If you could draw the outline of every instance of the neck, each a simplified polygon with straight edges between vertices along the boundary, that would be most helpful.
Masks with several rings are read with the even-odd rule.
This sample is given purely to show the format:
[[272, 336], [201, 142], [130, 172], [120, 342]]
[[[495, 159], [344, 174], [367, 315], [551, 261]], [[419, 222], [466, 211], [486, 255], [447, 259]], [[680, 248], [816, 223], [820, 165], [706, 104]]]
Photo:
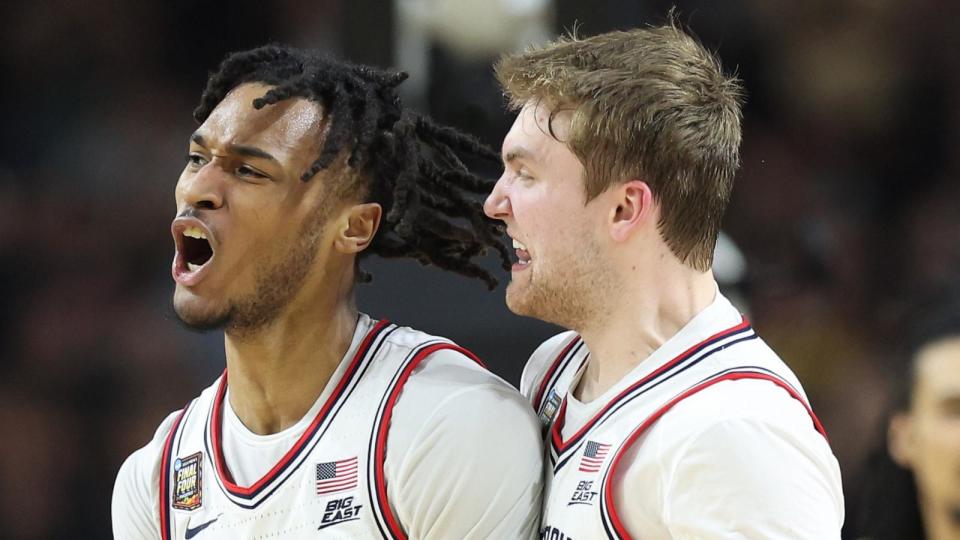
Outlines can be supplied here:
[[225, 334], [225, 343], [230, 405], [244, 425], [253, 432], [261, 435], [279, 432], [298, 422], [316, 401], [349, 348], [356, 328], [358, 312], [350, 294], [345, 297], [330, 298], [327, 302], [315, 302], [309, 310], [287, 311], [275, 321], [251, 335], [234, 336], [229, 333]]
[[574, 394], [581, 401], [591, 401], [605, 392], [624, 377], [630, 371], [645, 360], [715, 299], [716, 285], [711, 272], [700, 272], [678, 262], [667, 264], [661, 259], [658, 264], [650, 265], [643, 272], [640, 265], [634, 265], [616, 289], [616, 295], [605, 303], [604, 316], [577, 329], [590, 351], [590, 358]]

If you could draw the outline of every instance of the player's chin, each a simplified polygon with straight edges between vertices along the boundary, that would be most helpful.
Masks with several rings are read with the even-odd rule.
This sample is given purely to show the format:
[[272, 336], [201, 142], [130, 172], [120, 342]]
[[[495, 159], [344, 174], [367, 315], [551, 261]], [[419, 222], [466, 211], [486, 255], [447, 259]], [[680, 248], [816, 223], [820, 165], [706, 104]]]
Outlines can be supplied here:
[[506, 302], [508, 309], [515, 314], [570, 328], [569, 322], [572, 320], [562, 300], [564, 291], [551, 288], [542, 287], [543, 282], [536, 283], [512, 281], [507, 287], [506, 296]]
[[508, 309], [516, 315], [532, 317], [537, 317], [537, 312], [536, 307], [526, 284], [513, 280], [508, 285], [506, 290], [505, 299]]
[[198, 331], [205, 331], [223, 328], [229, 320], [229, 309], [225, 306], [208, 299], [202, 298], [183, 288], [178, 286], [174, 294], [173, 303], [173, 309], [179, 321], [187, 328]]

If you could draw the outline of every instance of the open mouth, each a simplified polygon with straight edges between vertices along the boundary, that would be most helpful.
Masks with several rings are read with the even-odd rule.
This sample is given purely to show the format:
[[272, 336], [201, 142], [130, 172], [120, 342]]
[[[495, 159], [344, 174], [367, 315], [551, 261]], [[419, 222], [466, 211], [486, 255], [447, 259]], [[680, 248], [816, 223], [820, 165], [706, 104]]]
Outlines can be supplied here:
[[210, 240], [210, 232], [204, 224], [195, 218], [179, 218], [172, 224], [172, 232], [174, 237], [176, 249], [172, 270], [173, 277], [176, 282], [182, 285], [192, 286], [197, 284], [205, 273], [204, 269], [210, 266], [210, 262], [215, 258], [214, 244]]
[[531, 257], [525, 245], [518, 241], [513, 238], [512, 243], [516, 253], [518, 260], [514, 265], [523, 268], [530, 264], [531, 260]]
[[213, 255], [213, 251], [204, 231], [198, 227], [187, 227], [182, 234], [181, 246], [183, 259], [186, 264], [187, 268], [190, 272], [196, 272], [211, 259]]

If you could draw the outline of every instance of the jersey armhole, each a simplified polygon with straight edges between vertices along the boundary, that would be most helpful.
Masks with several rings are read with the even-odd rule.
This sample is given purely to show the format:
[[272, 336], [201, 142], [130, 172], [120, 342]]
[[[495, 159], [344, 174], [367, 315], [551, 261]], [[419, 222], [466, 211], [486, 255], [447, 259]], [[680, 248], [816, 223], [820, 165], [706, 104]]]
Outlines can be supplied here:
[[675, 406], [685, 399], [723, 381], [748, 379], [767, 380], [782, 388], [793, 398], [799, 401], [804, 406], [811, 418], [814, 428], [827, 440], [827, 435], [820, 421], [802, 396], [786, 382], [771, 374], [752, 371], [730, 371], [697, 384], [678, 395], [659, 408], [634, 429], [615, 453], [610, 466], [603, 478], [601, 501], [601, 513], [603, 525], [609, 538], [628, 540], [632, 538], [626, 528], [616, 508], [613, 484], [617, 469], [629, 449], [648, 429]]
[[384, 536], [399, 540], [407, 540], [407, 534], [391, 506], [388, 498], [384, 471], [386, 456], [387, 437], [394, 408], [405, 384], [418, 365], [433, 353], [443, 350], [451, 350], [461, 353], [482, 367], [485, 367], [482, 361], [469, 350], [448, 342], [434, 342], [425, 345], [413, 354], [401, 371], [397, 379], [389, 390], [381, 412], [378, 416], [372, 460], [373, 464], [374, 492], [371, 497], [377, 517], [376, 521]]

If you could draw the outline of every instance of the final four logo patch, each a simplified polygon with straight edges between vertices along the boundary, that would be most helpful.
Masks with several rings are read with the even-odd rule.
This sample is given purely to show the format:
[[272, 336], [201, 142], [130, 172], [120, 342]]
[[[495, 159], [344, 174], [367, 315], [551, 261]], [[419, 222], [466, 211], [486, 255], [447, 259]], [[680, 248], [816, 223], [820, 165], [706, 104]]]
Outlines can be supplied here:
[[194, 510], [200, 507], [202, 503], [202, 453], [198, 452], [184, 458], [177, 458], [174, 463], [175, 487], [172, 506], [176, 509], [185, 510]]
[[540, 421], [545, 425], [549, 426], [559, 407], [562, 399], [555, 389], [551, 388], [550, 391], [539, 416]]

